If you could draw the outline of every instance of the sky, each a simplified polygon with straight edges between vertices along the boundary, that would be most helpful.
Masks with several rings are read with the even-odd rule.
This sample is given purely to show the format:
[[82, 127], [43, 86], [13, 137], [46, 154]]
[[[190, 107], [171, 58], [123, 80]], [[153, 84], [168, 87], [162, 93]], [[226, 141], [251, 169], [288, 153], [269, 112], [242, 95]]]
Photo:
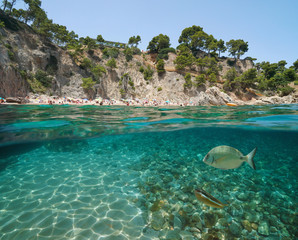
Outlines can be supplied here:
[[[81, 37], [95, 37], [101, 34], [105, 40], [127, 43], [130, 37], [140, 35], [142, 40], [139, 46], [140, 50], [145, 50], [154, 36], [164, 34], [170, 37], [171, 47], [177, 47], [179, 37], [183, 29], [196, 25], [202, 27], [205, 32], [212, 35], [217, 39], [222, 39], [227, 42], [232, 39], [242, 39], [248, 43], [249, 50], [242, 58], [247, 56], [257, 58], [257, 62], [267, 61], [274, 63], [285, 59], [289, 68], [298, 58], [298, 0], [174, 0], [79, 0], [42, 0], [42, 8], [47, 12], [48, 16], [54, 22], [66, 26], [68, 30], [73, 31]], [[228, 56], [228, 52], [221, 55]]]

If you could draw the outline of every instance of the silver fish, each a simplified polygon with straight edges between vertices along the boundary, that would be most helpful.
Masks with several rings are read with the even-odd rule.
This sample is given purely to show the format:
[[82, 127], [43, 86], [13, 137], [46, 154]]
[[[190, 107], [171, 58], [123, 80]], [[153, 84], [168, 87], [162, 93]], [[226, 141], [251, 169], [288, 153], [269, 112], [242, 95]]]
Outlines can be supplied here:
[[254, 170], [256, 170], [255, 163], [254, 165], [253, 159], [256, 153], [257, 148], [251, 151], [248, 155], [244, 156], [240, 151], [232, 147], [223, 145], [214, 148], [208, 152], [208, 154], [204, 157], [203, 162], [207, 164], [216, 168], [227, 170], [228, 169], [233, 169], [237, 168], [241, 166], [243, 162], [247, 162]]

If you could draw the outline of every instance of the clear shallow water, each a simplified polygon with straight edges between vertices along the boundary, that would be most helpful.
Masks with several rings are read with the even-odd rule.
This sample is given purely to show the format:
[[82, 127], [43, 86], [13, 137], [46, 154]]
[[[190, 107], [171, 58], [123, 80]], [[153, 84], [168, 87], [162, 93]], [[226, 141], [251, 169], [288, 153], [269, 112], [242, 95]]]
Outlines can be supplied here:
[[[0, 106], [0, 239], [202, 239], [231, 239], [235, 237], [242, 239], [297, 239], [297, 183], [298, 105], [282, 105], [239, 107], [190, 107], [148, 108], [105, 106], [25, 106]], [[217, 145], [231, 145], [245, 154], [249, 153], [254, 147], [259, 147], [255, 156], [256, 172], [245, 163], [239, 169], [223, 171], [206, 165], [201, 161], [208, 151]], [[196, 200], [193, 192], [195, 188], [201, 188], [229, 205], [222, 209], [211, 208]]]

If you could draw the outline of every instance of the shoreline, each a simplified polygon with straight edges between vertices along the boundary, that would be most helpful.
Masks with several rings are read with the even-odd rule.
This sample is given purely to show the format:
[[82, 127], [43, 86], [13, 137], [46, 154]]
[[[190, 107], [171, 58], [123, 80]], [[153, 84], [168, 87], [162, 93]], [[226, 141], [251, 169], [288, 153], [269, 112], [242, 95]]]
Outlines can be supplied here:
[[221, 102], [221, 104], [217, 104], [213, 101], [204, 102], [187, 100], [177, 100], [173, 99], [169, 100], [151, 99], [146, 98], [140, 99], [123, 99], [119, 100], [113, 99], [107, 99], [99, 98], [91, 100], [84, 98], [60, 97], [43, 95], [39, 96], [16, 97], [0, 98], [0, 105], [63, 105], [86, 106], [125, 106], [148, 107], [171, 106], [175, 107], [198, 106], [228, 106], [232, 107], [243, 106], [260, 105], [283, 104], [298, 104], [298, 97], [290, 95], [282, 97], [277, 96], [254, 98], [250, 100], [245, 101], [241, 100], [235, 100], [231, 98], [227, 101]]
[[107, 104], [102, 104], [102, 105], [95, 103], [79, 103], [81, 104], [75, 103], [51, 103], [53, 104], [45, 103], [30, 103], [32, 102], [26, 103], [11, 103], [3, 102], [5, 103], [0, 103], [0, 107], [2, 105], [23, 105], [42, 106], [46, 106], [44, 105], [53, 106], [63, 106], [67, 105], [74, 106], [122, 106], [143, 107], [195, 107], [204, 106], [208, 107], [217, 106], [236, 107], [247, 106], [254, 106], [275, 105], [281, 105], [298, 104], [297, 102], [287, 103], [289, 102], [281, 103], [273, 103], [267, 102], [259, 103], [249, 102], [245, 104], [229, 103], [222, 105], [216, 105], [208, 104], [210, 105], [190, 104], [172, 104], [174, 103], [166, 104], [153, 104], [155, 105], [149, 104], [134, 104], [136, 103], [130, 104], [121, 103]]
[[[11, 97], [9, 102], [0, 102], [0, 104], [9, 105], [63, 105], [86, 106], [138, 106], [143, 107], [150, 106], [148, 107], [169, 106], [181, 107], [184, 106], [204, 106], [197, 103], [190, 101], [172, 101], [166, 100], [148, 99], [144, 98], [143, 100], [137, 99], [123, 99], [119, 100], [111, 99], [113, 100], [105, 99], [97, 99], [93, 100], [81, 99], [77, 99], [69, 97], [60, 98], [50, 97], [44, 97], [39, 98], [32, 98], [28, 97], [24, 98], [18, 97], [12, 98], [16, 100], [13, 103]], [[232, 102], [229, 104], [239, 105], [233, 102]]]

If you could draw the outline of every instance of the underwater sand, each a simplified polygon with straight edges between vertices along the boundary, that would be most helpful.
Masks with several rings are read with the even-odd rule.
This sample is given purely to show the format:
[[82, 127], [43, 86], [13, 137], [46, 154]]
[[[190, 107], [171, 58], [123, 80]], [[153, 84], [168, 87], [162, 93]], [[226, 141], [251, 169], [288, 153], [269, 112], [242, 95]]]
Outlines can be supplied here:
[[[294, 239], [298, 237], [297, 228], [297, 183], [298, 105], [282, 105], [239, 107], [235, 108], [221, 107], [154, 108], [118, 107], [32, 106], [0, 106], [0, 239], [262, 239]], [[216, 169], [201, 162], [210, 149], [219, 145], [231, 145], [247, 155], [254, 147], [258, 147], [255, 158], [256, 172], [245, 163], [239, 169], [227, 170]], [[229, 205], [222, 209], [211, 208], [196, 199], [193, 192], [197, 188], [201, 188]]]

